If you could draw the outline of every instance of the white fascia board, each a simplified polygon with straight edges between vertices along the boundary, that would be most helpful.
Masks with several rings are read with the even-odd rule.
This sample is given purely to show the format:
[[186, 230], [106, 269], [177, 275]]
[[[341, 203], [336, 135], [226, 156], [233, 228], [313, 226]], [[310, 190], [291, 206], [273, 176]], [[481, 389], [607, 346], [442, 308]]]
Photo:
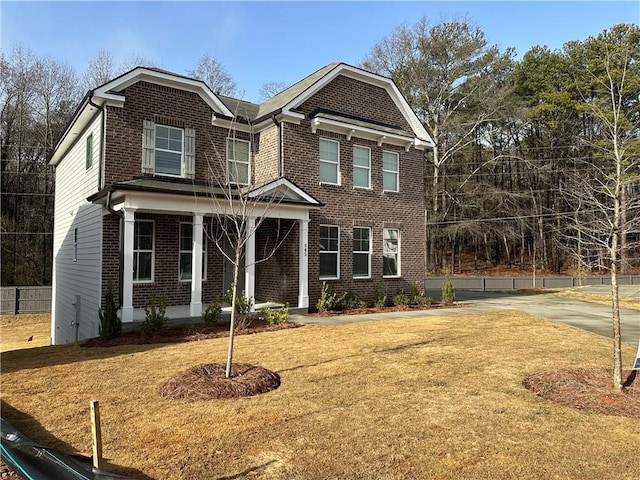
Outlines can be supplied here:
[[285, 178], [280, 178], [276, 180], [256, 189], [251, 191], [248, 195], [253, 198], [261, 196], [271, 191], [276, 191], [278, 187], [283, 186], [289, 189], [309, 203], [315, 205], [320, 205], [320, 203], [315, 199], [298, 187]]
[[99, 87], [95, 90], [95, 94], [100, 97], [107, 95], [111, 91], [120, 91], [139, 81], [146, 81], [178, 89], [197, 93], [213, 110], [230, 117], [234, 117], [233, 114], [211, 90], [205, 82], [197, 80], [180, 77], [170, 74], [147, 69], [142, 67], [138, 67], [123, 75]]

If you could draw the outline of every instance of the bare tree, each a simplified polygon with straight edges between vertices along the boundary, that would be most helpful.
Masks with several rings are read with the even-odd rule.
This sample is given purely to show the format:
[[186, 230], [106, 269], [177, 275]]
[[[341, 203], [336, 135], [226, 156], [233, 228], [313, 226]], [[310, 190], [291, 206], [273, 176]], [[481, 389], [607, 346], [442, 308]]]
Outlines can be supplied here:
[[114, 78], [116, 76], [117, 72], [113, 55], [111, 52], [105, 49], [100, 49], [92, 59], [91, 59], [83, 76], [84, 91], [87, 91], [103, 84]]
[[187, 71], [188, 75], [203, 81], [217, 94], [234, 97], [238, 95], [238, 88], [236, 83], [227, 72], [223, 64], [214, 57], [205, 52], [200, 59], [195, 69]]
[[259, 97], [259, 101], [264, 101], [276, 95], [290, 86], [290, 85], [285, 82], [279, 81], [271, 81], [263, 84], [260, 88], [258, 93]]

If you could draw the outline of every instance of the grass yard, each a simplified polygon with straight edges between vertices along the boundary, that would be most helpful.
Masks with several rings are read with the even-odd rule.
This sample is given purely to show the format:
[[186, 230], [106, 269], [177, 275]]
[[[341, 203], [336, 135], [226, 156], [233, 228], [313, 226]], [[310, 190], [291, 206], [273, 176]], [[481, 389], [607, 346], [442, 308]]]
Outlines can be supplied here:
[[[603, 294], [584, 293], [577, 289], [562, 289], [554, 291], [553, 294], [556, 296], [600, 304], [604, 305], [611, 306], [611, 295]], [[640, 298], [626, 297], [620, 296], [619, 301], [620, 307], [629, 309], [640, 310]]]
[[[257, 364], [280, 374], [281, 387], [264, 395], [236, 400], [184, 401], [163, 400], [156, 391], [164, 379], [200, 363], [225, 361], [227, 341], [222, 338], [182, 344], [128, 345], [106, 348], [81, 348], [77, 345], [16, 350], [2, 353], [2, 414], [32, 439], [70, 451], [91, 451], [89, 400], [100, 399], [106, 469], [138, 478], [171, 479], [401, 479], [412, 478], [463, 479], [640, 479], [640, 419], [597, 414], [558, 405], [536, 396], [522, 386], [524, 376], [563, 367], [609, 367], [612, 342], [598, 336], [518, 312], [358, 323], [339, 326], [314, 326], [236, 337], [235, 361]], [[629, 366], [636, 349], [623, 345], [624, 365]]]
[[50, 318], [49, 314], [22, 314], [20, 315], [0, 315], [0, 351], [3, 352], [26, 348], [31, 348], [50, 345]]

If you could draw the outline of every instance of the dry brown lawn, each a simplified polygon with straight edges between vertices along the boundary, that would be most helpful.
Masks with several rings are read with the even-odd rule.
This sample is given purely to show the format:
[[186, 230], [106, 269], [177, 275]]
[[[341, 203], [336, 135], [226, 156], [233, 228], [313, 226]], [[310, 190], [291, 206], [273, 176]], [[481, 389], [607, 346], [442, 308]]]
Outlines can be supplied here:
[[[536, 396], [522, 386], [523, 379], [532, 374], [565, 367], [607, 367], [610, 363], [611, 341], [589, 333], [517, 312], [357, 323], [339, 326], [315, 326], [237, 337], [235, 360], [263, 366], [281, 375], [281, 387], [267, 394], [234, 400], [178, 401], [160, 398], [157, 388], [164, 380], [197, 364], [224, 361], [227, 344], [224, 338], [189, 343], [86, 348], [75, 345], [14, 350], [2, 354], [2, 387], [3, 415], [35, 440], [69, 451], [90, 451], [89, 400], [100, 399], [106, 469], [140, 478], [169, 479], [378, 479], [434, 478], [441, 479], [608, 479], [640, 479], [640, 419], [590, 413], [553, 403]], [[626, 344], [623, 349], [625, 365], [630, 364], [636, 350]]]
[[[586, 293], [581, 292], [579, 288], [576, 289], [563, 289], [554, 291], [553, 294], [560, 297], [569, 298], [578, 300], [611, 306], [611, 295]], [[640, 298], [626, 297], [620, 297], [619, 301], [620, 303], [620, 307], [635, 310], [640, 310]]]
[[19, 349], [46, 346], [50, 345], [50, 318], [49, 314], [22, 314], [20, 315], [0, 315], [0, 352]]

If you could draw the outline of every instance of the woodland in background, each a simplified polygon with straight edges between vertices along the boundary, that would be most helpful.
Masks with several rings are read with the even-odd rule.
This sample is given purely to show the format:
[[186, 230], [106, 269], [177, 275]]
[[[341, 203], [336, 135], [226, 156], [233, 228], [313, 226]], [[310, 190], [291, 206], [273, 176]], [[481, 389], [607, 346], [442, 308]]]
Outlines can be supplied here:
[[[533, 47], [516, 62], [514, 50], [490, 45], [481, 31], [462, 19], [432, 24], [423, 18], [413, 25], [401, 25], [373, 47], [360, 66], [393, 79], [433, 138], [437, 147], [426, 155], [425, 188], [426, 210], [415, 215], [425, 215], [427, 234], [427, 273], [449, 272], [471, 274], [482, 272], [487, 265], [527, 270], [538, 274], [601, 273], [612, 267], [612, 248], [621, 255], [613, 257], [621, 274], [640, 271], [640, 28], [629, 24], [616, 25], [597, 36], [566, 43], [561, 50], [552, 51], [542, 46]], [[54, 173], [47, 161], [85, 92], [138, 65], [159, 66], [156, 62], [134, 55], [116, 68], [110, 52], [100, 51], [81, 75], [64, 62], [23, 49], [0, 53], [1, 213], [1, 285], [51, 285]], [[241, 97], [234, 82], [217, 60], [205, 54], [189, 75], [206, 80], [215, 92]], [[285, 84], [276, 81], [265, 84], [262, 92], [274, 93]]]

